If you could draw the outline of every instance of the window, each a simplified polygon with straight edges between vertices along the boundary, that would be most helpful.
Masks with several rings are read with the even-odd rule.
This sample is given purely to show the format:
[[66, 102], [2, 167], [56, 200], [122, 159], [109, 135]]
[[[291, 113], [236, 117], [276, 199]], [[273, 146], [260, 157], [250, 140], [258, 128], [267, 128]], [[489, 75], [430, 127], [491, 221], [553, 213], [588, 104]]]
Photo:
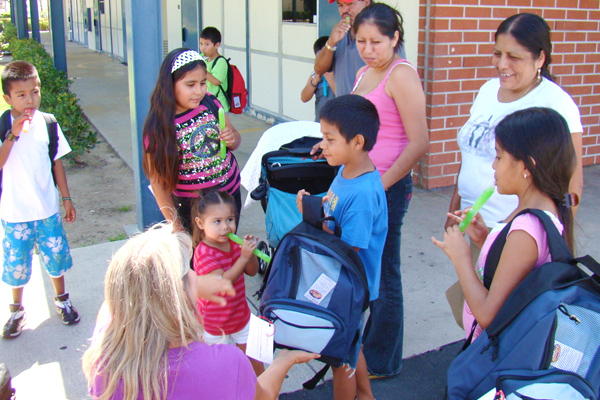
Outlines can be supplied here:
[[295, 22], [316, 23], [317, 0], [282, 0], [282, 21], [287, 22]]

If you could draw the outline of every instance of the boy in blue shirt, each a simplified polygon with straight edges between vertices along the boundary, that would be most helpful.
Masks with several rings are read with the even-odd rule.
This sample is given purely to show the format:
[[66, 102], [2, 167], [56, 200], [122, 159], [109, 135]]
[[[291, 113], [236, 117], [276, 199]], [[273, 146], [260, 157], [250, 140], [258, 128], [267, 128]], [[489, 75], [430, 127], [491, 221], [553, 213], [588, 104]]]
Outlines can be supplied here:
[[[320, 114], [320, 120], [323, 139], [320, 145], [322, 155], [330, 165], [341, 167], [324, 200], [323, 208], [326, 216], [333, 216], [342, 229], [342, 240], [355, 248], [364, 264], [370, 295], [370, 302], [378, 298], [381, 269], [381, 259], [387, 231], [387, 207], [385, 194], [379, 173], [369, 157], [369, 152], [375, 144], [379, 127], [379, 120], [376, 108], [369, 100], [357, 95], [345, 95], [331, 100], [324, 105]], [[356, 346], [338, 368], [333, 368], [334, 399], [373, 399], [366, 362], [360, 346]], [[310, 194], [302, 189], [297, 196], [297, 202], [301, 211], [302, 196]], [[325, 226], [324, 229], [331, 231], [332, 226]]]
[[[53, 143], [45, 118], [38, 110], [41, 101], [40, 80], [36, 68], [26, 61], [14, 61], [6, 65], [1, 75], [5, 103], [11, 106], [10, 114], [11, 126], [0, 146], [0, 168], [2, 172], [2, 195], [0, 203], [0, 215], [4, 236], [2, 243], [4, 256], [3, 261], [2, 281], [12, 288], [13, 303], [9, 305], [11, 314], [2, 331], [3, 338], [14, 338], [19, 335], [27, 318], [22, 304], [23, 288], [31, 277], [34, 248], [38, 248], [41, 262], [50, 276], [55, 293], [55, 307], [64, 324], [69, 325], [79, 322], [79, 315], [73, 306], [65, 290], [64, 273], [73, 266], [68, 244], [59, 211], [58, 187], [65, 212], [65, 221], [72, 223], [76, 218], [76, 211], [71, 200], [64, 168], [60, 158], [72, 150], [57, 124], [56, 129], [57, 143]], [[56, 153], [51, 161], [49, 148], [56, 145]]]

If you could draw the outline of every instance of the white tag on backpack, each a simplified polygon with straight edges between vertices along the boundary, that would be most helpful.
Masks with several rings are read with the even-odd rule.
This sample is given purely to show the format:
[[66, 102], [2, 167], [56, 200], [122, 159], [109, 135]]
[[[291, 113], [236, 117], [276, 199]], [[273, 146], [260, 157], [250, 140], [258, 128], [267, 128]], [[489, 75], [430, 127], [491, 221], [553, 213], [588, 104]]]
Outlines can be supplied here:
[[331, 279], [326, 275], [322, 273], [319, 277], [308, 290], [303, 296], [309, 301], [315, 304], [319, 305], [336, 285], [336, 282]]
[[577, 373], [578, 369], [581, 364], [584, 354], [580, 351], [557, 341], [555, 343], [551, 365], [552, 367], [571, 372]]
[[273, 324], [256, 316], [251, 313], [249, 331], [246, 348], [246, 355], [261, 362], [269, 364], [273, 363], [273, 357], [274, 345], [273, 341], [275, 328]]

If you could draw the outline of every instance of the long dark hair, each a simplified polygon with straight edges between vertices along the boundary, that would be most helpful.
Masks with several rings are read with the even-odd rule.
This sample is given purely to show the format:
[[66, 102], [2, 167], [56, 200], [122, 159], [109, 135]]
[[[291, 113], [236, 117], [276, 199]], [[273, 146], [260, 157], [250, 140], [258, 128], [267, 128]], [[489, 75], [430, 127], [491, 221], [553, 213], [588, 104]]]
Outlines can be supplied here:
[[182, 53], [191, 49], [179, 48], [170, 52], [163, 61], [156, 84], [150, 99], [150, 110], [146, 118], [143, 129], [144, 150], [143, 167], [146, 176], [157, 178], [162, 182], [165, 188], [170, 191], [174, 190], [178, 179], [179, 164], [174, 122], [175, 118], [176, 102], [174, 91], [174, 84], [189, 72], [199, 67], [206, 70], [206, 64], [201, 60], [196, 60], [186, 64], [171, 73], [172, 66], [176, 58]]
[[195, 218], [203, 218], [208, 208], [214, 205], [226, 204], [231, 206], [235, 213], [237, 213], [234, 197], [226, 192], [219, 191], [214, 189], [212, 190], [208, 190], [199, 192], [199, 198], [193, 200], [191, 212], [191, 216], [193, 228], [193, 246], [196, 247], [204, 237], [204, 232], [200, 229], [195, 221]]
[[363, 9], [355, 18], [353, 28], [356, 33], [360, 25], [367, 23], [377, 26], [377, 27], [382, 34], [392, 39], [394, 38], [395, 32], [399, 32], [399, 39], [393, 50], [397, 52], [404, 41], [403, 19], [399, 11], [384, 3], [372, 3]]
[[548, 108], [532, 107], [512, 113], [503, 119], [497, 126], [495, 130], [497, 144], [519, 161], [523, 161], [533, 180], [533, 185], [555, 203], [558, 210], [558, 216], [564, 227], [563, 236], [570, 249], [574, 251], [573, 226], [573, 216], [571, 208], [564, 203], [565, 195], [568, 194], [569, 184], [576, 167], [577, 159], [570, 132], [566, 121], [557, 111]]
[[495, 34], [495, 41], [502, 34], [508, 34], [514, 38], [519, 44], [527, 49], [536, 60], [543, 50], [546, 58], [541, 68], [541, 75], [554, 82], [555, 78], [550, 72], [549, 69], [552, 59], [551, 55], [552, 51], [552, 45], [550, 37], [550, 28], [545, 20], [541, 17], [535, 14], [529, 13], [520, 13], [512, 16], [503, 21], [498, 28]]

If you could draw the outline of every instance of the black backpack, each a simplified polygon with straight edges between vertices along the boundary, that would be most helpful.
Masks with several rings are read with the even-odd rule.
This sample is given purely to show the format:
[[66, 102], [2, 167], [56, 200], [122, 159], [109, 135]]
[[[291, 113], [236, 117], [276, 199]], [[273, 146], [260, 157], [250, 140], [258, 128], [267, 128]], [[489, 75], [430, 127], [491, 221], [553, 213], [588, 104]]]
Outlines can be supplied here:
[[[49, 138], [49, 143], [48, 154], [52, 166], [58, 150], [58, 123], [53, 114], [46, 113], [39, 111], [35, 111], [41, 113], [46, 121]], [[10, 110], [6, 110], [0, 117], [0, 140], [4, 142], [8, 133], [12, 126]], [[2, 192], [2, 170], [0, 170], [0, 196]], [[53, 172], [54, 183], [56, 183], [55, 177]]]
[[[600, 389], [600, 266], [590, 255], [574, 259], [565, 242], [548, 215], [541, 210], [527, 209], [517, 214], [532, 213], [543, 223], [547, 235], [552, 261], [536, 268], [513, 290], [488, 328], [453, 361], [448, 370], [448, 400], [478, 399], [495, 388], [503, 390], [507, 399], [519, 398], [528, 399], [597, 399]], [[510, 228], [510, 222], [501, 232], [491, 247], [486, 262], [484, 281], [491, 282]], [[578, 264], [584, 265], [587, 269], [581, 268]]]

